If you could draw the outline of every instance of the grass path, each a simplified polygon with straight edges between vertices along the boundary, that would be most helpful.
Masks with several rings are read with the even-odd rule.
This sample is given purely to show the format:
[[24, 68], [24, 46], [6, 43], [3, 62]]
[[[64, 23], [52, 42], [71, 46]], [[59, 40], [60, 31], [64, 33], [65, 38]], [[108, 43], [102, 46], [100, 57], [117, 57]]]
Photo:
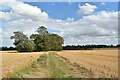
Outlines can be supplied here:
[[67, 60], [67, 59], [62, 58], [56, 54], [52, 52], [48, 53], [50, 54], [44, 54], [39, 57], [36, 62], [35, 62], [30, 66], [20, 71], [14, 75], [14, 77], [18, 77], [21, 78], [19, 77], [28, 78], [76, 78], [89, 77], [91, 76], [91, 72], [90, 74], [89, 71], [84, 68], [79, 67], [78, 65], [74, 63], [75, 64], [73, 64], [68, 61]]

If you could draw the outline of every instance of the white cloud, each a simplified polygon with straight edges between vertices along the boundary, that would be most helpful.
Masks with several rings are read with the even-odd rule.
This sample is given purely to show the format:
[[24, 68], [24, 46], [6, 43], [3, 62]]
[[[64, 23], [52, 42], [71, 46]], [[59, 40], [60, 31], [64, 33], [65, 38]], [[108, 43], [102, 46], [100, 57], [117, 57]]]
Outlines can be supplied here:
[[[1, 42], [5, 45], [12, 45], [12, 43], [13, 41], [9, 39], [11, 35], [12, 35], [14, 31], [22, 31], [27, 35], [29, 36], [32, 33], [36, 33], [36, 29], [41, 25], [47, 26], [46, 27], [50, 30], [56, 31], [53, 33], [56, 33], [64, 37], [65, 41], [65, 44], [102, 44], [103, 43], [107, 44], [111, 44], [111, 43], [115, 44], [119, 41], [117, 41], [118, 27], [118, 12], [110, 12], [102, 11], [95, 14], [93, 14], [85, 16], [81, 19], [77, 21], [74, 20], [74, 18], [68, 18], [65, 20], [55, 19], [49, 18], [48, 14], [46, 12], [42, 12], [40, 8], [23, 3], [19, 2], [16, 2], [11, 4], [11, 10], [12, 8], [11, 12], [0, 12], [0, 18], [5, 21], [3, 21], [3, 33], [2, 31], [3, 38], [2, 36], [3, 42]], [[18, 6], [14, 4], [19, 4], [19, 6]], [[34, 14], [31, 12], [32, 10], [34, 13]], [[8, 3], [7, 5], [9, 5]], [[7, 33], [4, 33], [5, 32]]]
[[[13, 1], [11, 0], [11, 2], [9, 2], [5, 1], [1, 2], [0, 7], [1, 5], [1, 4], [5, 6], [7, 6], [11, 7], [11, 12], [6, 13], [2, 14], [4, 13], [2, 11], [0, 15], [2, 17], [6, 20], [7, 19], [8, 20], [12, 19], [12, 21], [14, 17], [14, 19], [17, 18], [17, 19], [20, 18], [21, 20], [21, 17], [27, 19], [29, 18], [30, 19], [34, 21], [35, 20], [45, 20], [49, 18], [48, 14], [46, 12], [42, 12], [41, 9], [36, 6], [32, 6], [28, 4], [23, 3], [18, 1], [14, 1], [14, 0]], [[7, 17], [8, 15], [9, 17], [10, 18]], [[7, 18], [4, 18], [5, 16]]]
[[107, 5], [105, 4], [107, 3], [103, 2], [99, 5], [102, 6]]
[[74, 18], [67, 18], [67, 21], [71, 21], [70, 22], [74, 21]]
[[16, 20], [23, 19], [25, 17], [18, 14], [16, 14], [12, 12], [0, 12], [0, 18], [3, 22], [4, 21]]
[[33, 20], [39, 20], [43, 19], [43, 20], [48, 18], [48, 14], [44, 12], [41, 11], [41, 9], [35, 6], [32, 6], [28, 4], [23, 3], [19, 3], [13, 6], [12, 7], [13, 12], [20, 15], [24, 16], [25, 18], [29, 18]]
[[[103, 11], [96, 14], [90, 15], [83, 17], [84, 18], [77, 21], [69, 22], [66, 21], [65, 23], [63, 22], [59, 23], [63, 26], [60, 26], [63, 28], [59, 34], [60, 34], [64, 37], [66, 45], [67, 44], [89, 44], [87, 43], [92, 44], [113, 44], [111, 43], [115, 44], [115, 43], [117, 44], [118, 25], [117, 20], [118, 22], [118, 12], [109, 12]], [[67, 23], [68, 23], [68, 25], [64, 24]], [[57, 22], [56, 25], [58, 24]], [[63, 24], [65, 25], [62, 25]], [[59, 30], [59, 27], [58, 28]]]
[[79, 10], [77, 12], [79, 15], [84, 14], [93, 14], [94, 12], [97, 7], [94, 5], [88, 4], [90, 3], [85, 3], [85, 5], [81, 6], [79, 4]]

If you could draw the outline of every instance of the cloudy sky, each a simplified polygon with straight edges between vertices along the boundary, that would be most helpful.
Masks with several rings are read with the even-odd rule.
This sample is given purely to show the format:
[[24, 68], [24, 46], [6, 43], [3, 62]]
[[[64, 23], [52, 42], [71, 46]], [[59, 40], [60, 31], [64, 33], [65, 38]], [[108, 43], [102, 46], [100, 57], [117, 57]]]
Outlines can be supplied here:
[[1, 4], [0, 2], [0, 23], [1, 21], [2, 25], [0, 25], [0, 41], [2, 42], [2, 46], [13, 46], [13, 40], [10, 39], [10, 36], [14, 34], [12, 33], [15, 31], [21, 31], [28, 36], [33, 33], [36, 33], [37, 28], [42, 25], [46, 27], [50, 33], [55, 33], [61, 35], [64, 39], [65, 40], [64, 45], [74, 45], [97, 44], [118, 44], [118, 3], [116, 2], [22, 2], [14, 0], [10, 0], [13, 2], [4, 2], [3, 0]]

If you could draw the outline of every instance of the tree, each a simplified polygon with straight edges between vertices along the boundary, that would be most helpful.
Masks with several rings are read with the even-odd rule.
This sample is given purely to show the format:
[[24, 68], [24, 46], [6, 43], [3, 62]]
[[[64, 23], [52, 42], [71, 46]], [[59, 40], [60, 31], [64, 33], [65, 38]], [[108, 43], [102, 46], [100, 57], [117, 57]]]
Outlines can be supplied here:
[[37, 34], [32, 34], [30, 37], [31, 40], [36, 44], [37, 50], [38, 51], [45, 51], [54, 50], [54, 51], [58, 50], [62, 50], [62, 45], [64, 41], [62, 37], [56, 34], [52, 34], [48, 33], [47, 28], [43, 27], [45, 26], [40, 26], [42, 27], [39, 27], [37, 31], [39, 33]]
[[21, 42], [16, 46], [18, 52], [31, 52], [35, 50], [35, 45], [32, 41], [28, 40], [25, 40]]
[[22, 52], [26, 52], [30, 51], [28, 52], [37, 51], [48, 51], [52, 50], [56, 51], [57, 49], [57, 51], [62, 50], [62, 45], [64, 41], [64, 39], [60, 36], [56, 34], [52, 34], [48, 33], [47, 28], [46, 28], [43, 26], [39, 27], [37, 30], [38, 34], [33, 34], [30, 36], [30, 40], [29, 41], [28, 37], [21, 32], [20, 31], [14, 32], [14, 36], [11, 36], [11, 39], [15, 39], [14, 45], [16, 46], [17, 51]]
[[24, 40], [28, 39], [28, 37], [21, 32], [19, 31], [15, 32], [13, 32], [14, 34], [14, 36], [11, 36], [10, 39], [15, 39], [14, 45], [16, 46], [17, 45]]
[[51, 41], [50, 42], [51, 50], [55, 51], [59, 51], [62, 50], [62, 44], [64, 43], [64, 39], [60, 36], [56, 34], [51, 34], [50, 37]]
[[49, 42], [50, 38], [49, 35], [44, 35], [36, 34], [32, 34], [30, 37], [31, 41], [32, 39], [33, 41], [36, 45], [36, 50], [39, 51], [49, 51], [50, 49]]
[[14, 36], [11, 36], [11, 39], [15, 39], [14, 45], [15, 45], [18, 52], [30, 52], [35, 50], [35, 44], [31, 41], [28, 39], [28, 37], [21, 32], [19, 31], [15, 32], [14, 31]]
[[48, 34], [47, 28], [43, 27], [45, 26], [40, 26], [37, 31], [40, 35], [44, 35]]

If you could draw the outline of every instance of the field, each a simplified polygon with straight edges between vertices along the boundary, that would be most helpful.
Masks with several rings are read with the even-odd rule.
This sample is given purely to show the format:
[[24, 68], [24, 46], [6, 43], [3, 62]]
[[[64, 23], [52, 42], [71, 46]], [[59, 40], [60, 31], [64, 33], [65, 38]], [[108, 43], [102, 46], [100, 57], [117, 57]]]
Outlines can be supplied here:
[[93, 72], [95, 78], [96, 77], [118, 77], [118, 50], [86, 50], [86, 51], [84, 50], [82, 51], [67, 51], [59, 52], [58, 54], [63, 57], [69, 60], [70, 62], [75, 63], [81, 66], [82, 67], [83, 67]]
[[35, 52], [27, 53], [19, 53], [15, 51], [2, 51], [1, 53], [0, 51], [0, 55], [2, 52], [2, 76], [4, 77], [8, 77], [17, 71], [25, 67], [25, 66], [29, 66], [33, 61], [37, 60], [37, 59], [42, 53], [43, 55], [42, 51], [41, 53], [36, 52], [34, 53]]
[[46, 78], [44, 77], [51, 78], [88, 78], [86, 77], [93, 78], [99, 78], [97, 77], [104, 78], [117, 78], [118, 76], [118, 50], [116, 49], [106, 50], [102, 49], [104, 50], [71, 50], [48, 52], [39, 52], [23, 53], [19, 53], [15, 51], [1, 51], [2, 57], [2, 77], [15, 77], [34, 78]]

